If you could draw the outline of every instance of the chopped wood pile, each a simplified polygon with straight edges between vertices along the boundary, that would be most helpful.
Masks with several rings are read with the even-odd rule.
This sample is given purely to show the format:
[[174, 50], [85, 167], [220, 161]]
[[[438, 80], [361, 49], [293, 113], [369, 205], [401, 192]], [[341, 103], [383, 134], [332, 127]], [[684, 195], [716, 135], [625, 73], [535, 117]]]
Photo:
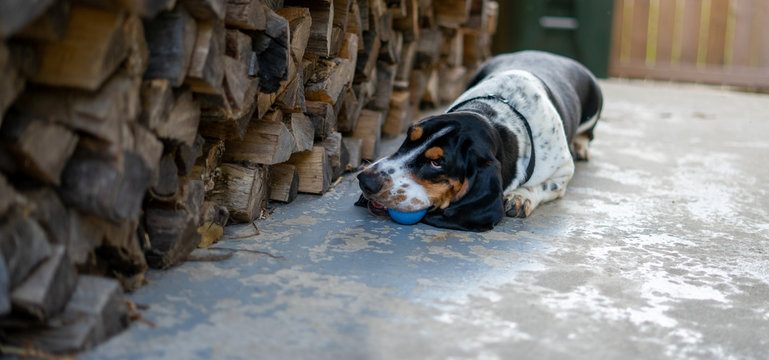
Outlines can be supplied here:
[[289, 203], [300, 193], [324, 194], [341, 174], [377, 157], [380, 136], [395, 136], [406, 130], [421, 105], [438, 106], [458, 96], [472, 71], [489, 56], [490, 37], [496, 29], [497, 3], [491, 0], [45, 0], [0, 2], [0, 252], [0, 339], [2, 343], [55, 353], [80, 352], [128, 326], [130, 310], [122, 293], [142, 286], [147, 268], [165, 269], [184, 261], [193, 248], [207, 246], [220, 239], [227, 222], [250, 222], [260, 217], [269, 201]]

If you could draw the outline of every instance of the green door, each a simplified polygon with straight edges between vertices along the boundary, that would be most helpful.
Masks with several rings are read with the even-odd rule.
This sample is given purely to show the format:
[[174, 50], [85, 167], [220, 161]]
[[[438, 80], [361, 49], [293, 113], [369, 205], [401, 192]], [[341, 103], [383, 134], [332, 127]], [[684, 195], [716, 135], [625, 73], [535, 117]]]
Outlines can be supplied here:
[[585, 65], [598, 77], [607, 77], [611, 36], [613, 0], [499, 0], [499, 20], [498, 30], [493, 41], [493, 53], [501, 53], [529, 49], [549, 51], [576, 59]]

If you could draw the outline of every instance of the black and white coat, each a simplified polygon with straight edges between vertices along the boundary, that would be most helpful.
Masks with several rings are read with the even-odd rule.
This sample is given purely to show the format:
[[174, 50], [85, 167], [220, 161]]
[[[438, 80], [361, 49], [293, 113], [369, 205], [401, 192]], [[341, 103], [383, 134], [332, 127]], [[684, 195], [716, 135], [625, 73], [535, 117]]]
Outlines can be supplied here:
[[587, 160], [587, 148], [602, 107], [602, 95], [595, 77], [582, 65], [568, 58], [540, 51], [525, 51], [495, 57], [483, 65], [472, 79], [468, 88], [449, 108], [445, 114], [425, 118], [410, 127], [405, 141], [395, 153], [371, 165], [358, 176], [363, 196], [371, 209], [392, 208], [401, 211], [414, 211], [426, 208], [430, 209], [422, 221], [435, 226], [465, 230], [482, 231], [491, 229], [504, 215], [526, 217], [540, 204], [563, 196], [574, 171], [574, 159]]

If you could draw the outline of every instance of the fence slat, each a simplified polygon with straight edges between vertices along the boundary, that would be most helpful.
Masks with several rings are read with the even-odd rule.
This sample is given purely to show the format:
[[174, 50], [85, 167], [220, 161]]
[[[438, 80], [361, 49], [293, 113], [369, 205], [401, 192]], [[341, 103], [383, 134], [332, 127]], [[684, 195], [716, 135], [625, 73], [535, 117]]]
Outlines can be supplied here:
[[724, 51], [726, 43], [727, 26], [727, 22], [729, 14], [729, 0], [712, 0], [711, 5], [709, 27], [708, 31], [706, 63], [709, 68], [715, 65], [721, 68], [724, 64]]
[[734, 37], [732, 51], [732, 59], [731, 66], [746, 67], [750, 65], [751, 51], [754, 36], [753, 31], [755, 15], [756, 3], [762, 0], [733, 0], [735, 12], [735, 22]]
[[682, 35], [680, 40], [681, 54], [680, 63], [685, 64], [696, 64], [697, 60], [699, 40], [701, 5], [701, 0], [683, 0], [683, 8], [677, 11], [682, 11]]
[[673, 52], [673, 45], [675, 26], [675, 14], [676, 2], [669, 0], [660, 1], [657, 48], [657, 59], [656, 63], [671, 63]]
[[630, 59], [635, 60], [646, 60], [648, 25], [648, 20], [650, 0], [634, 0], [632, 33]]

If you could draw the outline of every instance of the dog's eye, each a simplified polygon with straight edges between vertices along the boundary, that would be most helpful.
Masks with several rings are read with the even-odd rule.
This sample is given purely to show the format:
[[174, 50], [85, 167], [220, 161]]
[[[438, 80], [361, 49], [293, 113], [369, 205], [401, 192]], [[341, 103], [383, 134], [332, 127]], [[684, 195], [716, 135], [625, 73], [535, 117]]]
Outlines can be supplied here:
[[430, 166], [434, 169], [442, 169], [442, 166], [437, 162], [433, 160], [430, 161]]

